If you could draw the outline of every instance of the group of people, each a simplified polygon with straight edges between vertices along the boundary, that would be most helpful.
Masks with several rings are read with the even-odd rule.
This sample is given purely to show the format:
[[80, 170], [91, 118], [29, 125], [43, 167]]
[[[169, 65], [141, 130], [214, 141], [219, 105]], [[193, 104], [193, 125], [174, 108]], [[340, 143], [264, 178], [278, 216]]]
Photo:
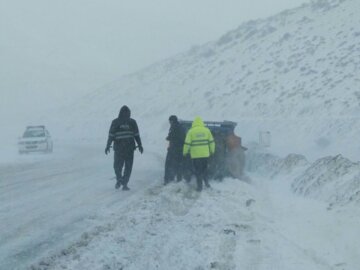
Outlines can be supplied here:
[[[186, 157], [190, 156], [193, 170], [197, 180], [197, 191], [201, 191], [204, 183], [206, 187], [210, 187], [207, 176], [208, 161], [209, 157], [215, 153], [215, 143], [212, 133], [205, 125], [200, 117], [196, 117], [192, 124], [191, 128], [186, 132], [179, 122], [177, 116], [173, 115], [169, 117], [170, 129], [166, 138], [169, 142], [168, 150], [165, 163], [165, 168], [164, 183], [165, 185], [174, 180], [182, 181]], [[116, 183], [115, 188], [118, 189], [122, 186], [122, 190], [129, 190], [128, 184], [132, 170], [134, 154], [134, 152], [137, 147], [142, 155], [143, 149], [137, 124], [135, 120], [131, 118], [131, 111], [127, 106], [123, 106], [120, 110], [118, 118], [114, 119], [110, 127], [107, 143], [105, 150], [105, 154], [109, 154], [112, 143], [114, 152], [114, 167], [116, 178]]]

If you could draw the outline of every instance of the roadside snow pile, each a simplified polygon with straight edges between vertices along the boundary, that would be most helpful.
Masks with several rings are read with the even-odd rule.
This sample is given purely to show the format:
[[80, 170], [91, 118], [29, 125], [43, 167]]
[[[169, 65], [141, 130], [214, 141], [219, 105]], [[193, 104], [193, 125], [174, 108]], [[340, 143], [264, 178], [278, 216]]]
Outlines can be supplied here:
[[146, 191], [124, 207], [112, 210], [104, 225], [84, 233], [76, 242], [54, 255], [50, 255], [31, 267], [32, 270], [69, 269], [135, 269], [235, 269], [237, 265], [253, 264], [254, 255], [242, 250], [258, 246], [260, 240], [254, 237], [254, 226], [256, 201], [251, 186], [235, 179], [224, 179], [222, 183], [212, 182], [213, 189], [206, 189], [200, 193], [195, 191], [195, 183], [176, 183], [165, 186], [156, 186]]
[[292, 176], [291, 190], [296, 194], [330, 203], [330, 205], [344, 205], [350, 203], [360, 203], [360, 163], [355, 163], [340, 155], [335, 156], [330, 156], [319, 159], [313, 163], [309, 163], [304, 156], [296, 154], [289, 154], [284, 159], [272, 154], [250, 150], [247, 155], [247, 171], [259, 173], [273, 179], [285, 175]]
[[268, 153], [253, 151], [250, 150], [247, 154], [246, 159], [247, 157], [246, 169], [251, 172], [255, 172], [264, 174], [273, 178], [281, 174], [289, 174], [298, 169], [310, 165], [306, 158], [302, 155], [296, 154], [288, 154], [285, 158], [281, 158], [272, 154]]
[[294, 180], [292, 185], [292, 189], [295, 193], [312, 198], [323, 200], [332, 204], [339, 204], [341, 205], [353, 202], [358, 203], [360, 202], [360, 163], [355, 163], [340, 155], [333, 157], [331, 156], [319, 159]]

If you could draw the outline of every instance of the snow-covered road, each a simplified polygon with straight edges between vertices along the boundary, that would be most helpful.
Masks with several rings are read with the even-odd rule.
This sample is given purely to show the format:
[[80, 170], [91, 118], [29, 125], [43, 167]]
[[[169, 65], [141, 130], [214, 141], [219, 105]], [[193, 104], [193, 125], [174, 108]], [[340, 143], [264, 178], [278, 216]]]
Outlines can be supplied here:
[[67, 147], [61, 155], [41, 156], [34, 162], [21, 162], [14, 165], [4, 165], [1, 170], [0, 216], [1, 220], [0, 269], [61, 269], [190, 269], [309, 270], [355, 270], [360, 262], [357, 255], [360, 245], [354, 236], [358, 235], [360, 220], [357, 209], [329, 209], [326, 204], [298, 197], [290, 193], [291, 175], [270, 180], [261, 175], [250, 175], [252, 185], [232, 178], [220, 182], [211, 182], [212, 188], [199, 193], [194, 191], [194, 183], [174, 183], [165, 187], [161, 185], [163, 159], [149, 151], [142, 156], [137, 154], [129, 192], [116, 191], [113, 187], [112, 157], [105, 157], [101, 146], [84, 145], [80, 147]]
[[[24, 269], [27, 265], [48, 252], [66, 247], [67, 243], [75, 240], [78, 235], [97, 224], [106, 209], [118, 208], [136, 193], [152, 184], [145, 176], [155, 180], [158, 172], [152, 171], [151, 167], [138, 165], [141, 159], [135, 160], [135, 168], [130, 185], [133, 189], [130, 193], [116, 191], [113, 187], [115, 182], [113, 178], [112, 159], [111, 155], [106, 157], [101, 146], [97, 147], [89, 144], [84, 146], [63, 146], [61, 150], [55, 151], [53, 155], [27, 155], [20, 158], [16, 163], [0, 165], [0, 229], [1, 233], [0, 250], [0, 269]], [[146, 168], [146, 173], [141, 170]]]

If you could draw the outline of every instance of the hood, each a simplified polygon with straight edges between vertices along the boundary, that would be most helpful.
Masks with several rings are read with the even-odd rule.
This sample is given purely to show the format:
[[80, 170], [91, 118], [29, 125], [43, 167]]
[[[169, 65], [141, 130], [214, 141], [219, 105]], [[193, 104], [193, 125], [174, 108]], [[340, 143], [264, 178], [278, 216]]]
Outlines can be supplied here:
[[120, 110], [118, 118], [125, 119], [129, 119], [131, 115], [131, 112], [129, 108], [125, 105], [120, 109]]
[[18, 141], [21, 142], [32, 142], [43, 141], [47, 139], [45, 136], [43, 137], [20, 137]]
[[179, 125], [178, 119], [177, 116], [173, 115], [172, 114], [169, 118], [170, 124], [171, 126], [175, 126]]
[[178, 120], [178, 119], [176, 115], [172, 115], [169, 117], [169, 121], [173, 121], [177, 122]]
[[192, 124], [192, 127], [203, 127], [205, 126], [203, 121], [198, 115], [194, 120]]

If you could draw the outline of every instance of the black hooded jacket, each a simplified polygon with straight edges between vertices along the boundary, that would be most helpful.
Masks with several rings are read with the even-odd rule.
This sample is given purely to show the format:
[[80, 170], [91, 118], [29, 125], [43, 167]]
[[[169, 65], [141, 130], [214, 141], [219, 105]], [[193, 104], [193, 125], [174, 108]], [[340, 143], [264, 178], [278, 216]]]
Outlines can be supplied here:
[[135, 150], [135, 140], [138, 146], [142, 146], [137, 124], [134, 119], [130, 118], [131, 114], [130, 110], [127, 106], [123, 106], [120, 111], [118, 118], [113, 120], [109, 131], [109, 135], [107, 143], [107, 147], [110, 147], [112, 142], [114, 142], [113, 147], [114, 151], [129, 152]]
[[177, 120], [176, 120], [172, 122], [170, 128], [169, 133], [166, 139], [169, 141], [169, 146], [168, 150], [173, 153], [180, 153], [180, 155], [182, 155], [183, 147], [186, 135], [184, 130], [180, 124]]

